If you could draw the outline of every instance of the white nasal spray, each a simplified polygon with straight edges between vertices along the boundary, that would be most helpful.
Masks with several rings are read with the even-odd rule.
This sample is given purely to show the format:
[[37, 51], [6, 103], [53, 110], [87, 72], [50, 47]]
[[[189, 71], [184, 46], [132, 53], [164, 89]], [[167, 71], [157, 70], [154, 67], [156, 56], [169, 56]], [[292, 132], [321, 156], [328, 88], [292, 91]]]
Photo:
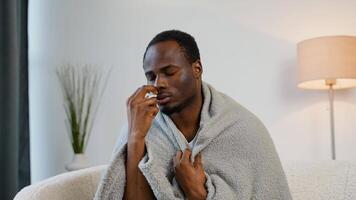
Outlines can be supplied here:
[[149, 92], [145, 94], [145, 99], [156, 98], [157, 96], [158, 95], [152, 92]]

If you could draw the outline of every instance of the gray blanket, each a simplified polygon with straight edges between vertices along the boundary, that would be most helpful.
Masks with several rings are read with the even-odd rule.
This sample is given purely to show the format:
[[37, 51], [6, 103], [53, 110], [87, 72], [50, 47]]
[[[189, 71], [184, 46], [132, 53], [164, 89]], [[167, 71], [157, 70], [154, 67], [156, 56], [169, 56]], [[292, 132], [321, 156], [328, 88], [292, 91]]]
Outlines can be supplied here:
[[[192, 150], [192, 163], [197, 153], [202, 152], [202, 162], [207, 176], [206, 186], [208, 193], [207, 199], [217, 199], [221, 200], [238, 199], [245, 200], [249, 199], [270, 200], [287, 200], [291, 198], [287, 181], [273, 143], [266, 129], [256, 116], [229, 97], [217, 91], [208, 84], [203, 83], [203, 91], [204, 101], [201, 113], [201, 120], [195, 144]], [[157, 199], [167, 200], [174, 199], [185, 199], [184, 194], [175, 181], [172, 161], [178, 150], [184, 151], [188, 147], [188, 142], [169, 117], [161, 113], [158, 113], [145, 139], [147, 153], [139, 164], [139, 168], [146, 178]], [[126, 177], [125, 173], [125, 162], [128, 132], [126, 127], [120, 135], [117, 146], [110, 164], [99, 186], [95, 199], [102, 200], [123, 198]]]

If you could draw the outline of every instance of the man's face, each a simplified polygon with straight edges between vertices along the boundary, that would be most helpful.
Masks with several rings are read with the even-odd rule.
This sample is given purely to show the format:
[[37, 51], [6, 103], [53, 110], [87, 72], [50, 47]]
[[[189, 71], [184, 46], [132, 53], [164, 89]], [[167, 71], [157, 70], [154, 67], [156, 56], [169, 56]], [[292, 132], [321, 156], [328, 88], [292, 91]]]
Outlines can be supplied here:
[[191, 105], [196, 96], [197, 91], [197, 75], [193, 71], [193, 67], [194, 63], [190, 65], [178, 43], [174, 41], [164, 41], [151, 46], [147, 51], [143, 64], [145, 75], [147, 80], [147, 84], [156, 86], [158, 90], [158, 94], [157, 98], [159, 107], [162, 112], [168, 115], [178, 112]]

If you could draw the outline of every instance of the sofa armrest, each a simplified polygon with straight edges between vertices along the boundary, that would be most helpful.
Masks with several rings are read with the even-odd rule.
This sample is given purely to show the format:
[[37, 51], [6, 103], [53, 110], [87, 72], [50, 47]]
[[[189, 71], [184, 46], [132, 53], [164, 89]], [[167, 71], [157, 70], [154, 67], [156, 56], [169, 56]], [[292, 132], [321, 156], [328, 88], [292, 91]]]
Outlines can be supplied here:
[[15, 196], [14, 200], [80, 200], [89, 200], [93, 199], [103, 172], [104, 172], [107, 166], [105, 165], [97, 166], [76, 171], [64, 173], [50, 178], [35, 184], [28, 186], [24, 188]]
[[341, 200], [352, 200], [356, 199], [356, 161], [340, 161], [328, 160], [326, 161], [292, 161], [284, 162], [283, 165], [291, 192], [294, 200], [322, 200], [326, 199]]

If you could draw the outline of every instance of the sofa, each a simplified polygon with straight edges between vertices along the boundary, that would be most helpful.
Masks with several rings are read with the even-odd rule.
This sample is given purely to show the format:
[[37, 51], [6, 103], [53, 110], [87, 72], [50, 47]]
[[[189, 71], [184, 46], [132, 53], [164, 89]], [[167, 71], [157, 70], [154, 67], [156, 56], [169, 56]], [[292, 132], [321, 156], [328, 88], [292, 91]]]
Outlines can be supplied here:
[[[292, 196], [294, 200], [356, 200], [356, 162], [346, 161], [290, 161], [281, 163], [285, 171]], [[88, 200], [93, 198], [102, 174], [105, 172], [106, 166], [102, 165], [71, 172], [64, 173], [42, 181], [24, 188], [16, 195], [15, 200]]]

